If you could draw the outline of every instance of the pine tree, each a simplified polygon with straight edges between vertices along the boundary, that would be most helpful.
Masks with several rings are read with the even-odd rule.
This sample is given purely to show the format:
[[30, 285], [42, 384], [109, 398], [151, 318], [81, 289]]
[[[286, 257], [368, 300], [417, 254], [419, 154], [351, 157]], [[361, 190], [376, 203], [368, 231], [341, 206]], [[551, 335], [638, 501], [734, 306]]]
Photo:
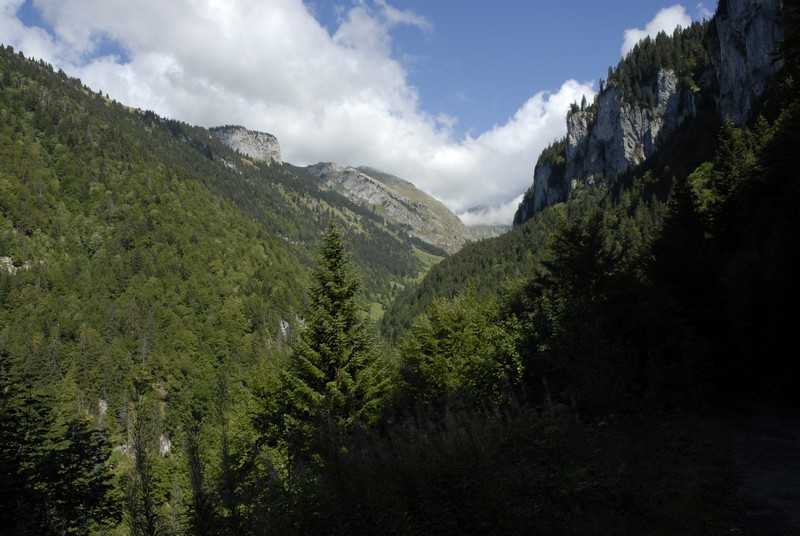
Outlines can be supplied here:
[[164, 524], [158, 511], [159, 504], [158, 489], [158, 476], [156, 471], [154, 450], [158, 435], [156, 430], [157, 410], [153, 402], [147, 396], [137, 393], [137, 402], [130, 405], [129, 418], [130, 449], [133, 456], [133, 467], [128, 475], [126, 505], [127, 520], [133, 536], [154, 536], [161, 533]]
[[119, 521], [120, 513], [112, 498], [112, 486], [108, 460], [111, 450], [104, 433], [94, 428], [86, 417], [73, 417], [60, 425], [54, 415], [52, 400], [39, 394], [32, 385], [31, 378], [15, 376], [3, 365], [4, 356], [0, 356], [0, 525], [7, 534], [87, 534], [92, 529], [108, 528]]
[[593, 211], [580, 218], [563, 221], [552, 237], [550, 247], [550, 259], [542, 262], [542, 268], [529, 281], [523, 291], [526, 295], [528, 345], [533, 345], [526, 358], [527, 379], [537, 389], [536, 382], [542, 381], [544, 398], [549, 401], [551, 387], [554, 394], [561, 393], [572, 405], [586, 410], [599, 408], [618, 394], [611, 391], [616, 348], [610, 340], [612, 328], [603, 322], [608, 318], [609, 298], [621, 275], [619, 254], [608, 247], [609, 236], [600, 211]]
[[494, 403], [503, 403], [520, 378], [522, 367], [517, 350], [519, 332], [515, 321], [501, 318], [496, 300], [479, 297], [474, 287], [470, 286], [464, 293], [452, 299], [437, 299], [416, 319], [407, 335], [400, 343], [401, 359], [400, 374], [402, 378], [401, 399], [409, 408], [423, 409], [443, 409], [446, 404], [452, 408], [461, 404], [488, 405]]
[[287, 400], [284, 417], [285, 431], [291, 457], [297, 462], [320, 460], [325, 446], [345, 435], [364, 419], [375, 401], [370, 394], [368, 368], [374, 352], [372, 342], [366, 328], [364, 317], [356, 302], [359, 285], [353, 272], [339, 232], [332, 224], [323, 237], [320, 264], [314, 275], [314, 281], [309, 293], [310, 305], [304, 330], [293, 346], [293, 354], [290, 368], [284, 378]]

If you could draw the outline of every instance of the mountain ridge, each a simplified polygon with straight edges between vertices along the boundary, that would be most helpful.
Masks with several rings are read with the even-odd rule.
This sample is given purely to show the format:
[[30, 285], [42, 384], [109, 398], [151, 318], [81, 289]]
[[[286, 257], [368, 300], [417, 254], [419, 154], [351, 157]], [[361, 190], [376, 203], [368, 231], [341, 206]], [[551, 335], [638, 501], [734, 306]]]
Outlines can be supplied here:
[[[587, 107], [574, 105], [567, 115], [567, 133], [563, 146], [558, 147], [562, 163], [554, 162], [553, 155], [544, 150], [535, 164], [533, 182], [514, 216], [515, 225], [520, 225], [547, 206], [566, 200], [576, 188], [615, 181], [616, 177], [644, 163], [655, 154], [664, 140], [703, 109], [714, 109], [723, 118], [740, 125], [752, 116], [753, 105], [766, 91], [767, 82], [780, 68], [780, 62], [775, 60], [782, 34], [780, 20], [781, 0], [728, 0], [722, 2], [716, 15], [706, 23], [695, 23], [687, 29], [678, 28], [671, 36], [661, 33], [655, 39], [645, 38], [612, 70], [592, 104]], [[649, 65], [649, 70], [642, 70], [642, 63]]]
[[[747, 53], [729, 52], [750, 40], [772, 35], [770, 44], [742, 48], [756, 51], [777, 50], [780, 21], [772, 17], [779, 0], [732, 0], [721, 3], [719, 12], [711, 21], [640, 43], [631, 55], [609, 70], [612, 88], [603, 87], [595, 102], [582, 108], [575, 103], [567, 116], [568, 133], [563, 139], [556, 140], [539, 155], [532, 184], [515, 213], [513, 230], [498, 238], [490, 239], [479, 248], [469, 247], [439, 263], [417, 286], [398, 295], [382, 322], [382, 330], [391, 337], [399, 337], [436, 297], [453, 297], [472, 284], [485, 294], [502, 293], [504, 285], [546, 261], [547, 237], [557, 226], [558, 219], [568, 220], [589, 207], [610, 211], [612, 219], [622, 218], [616, 211], [641, 219], [659, 221], [676, 178], [686, 178], [697, 166], [714, 158], [725, 96], [715, 90], [718, 79], [739, 79], [738, 99], [750, 98], [750, 115], [761, 106], [757, 93], [769, 87], [769, 74], [781, 66], [758, 61], [750, 76], [742, 67], [747, 64]], [[720, 69], [735, 69], [735, 75], [717, 74], [708, 55], [717, 42], [725, 49], [721, 57], [736, 57], [736, 61], [722, 62]], [[753, 73], [760, 76], [755, 93], [741, 81], [752, 80]], [[730, 29], [719, 39], [712, 30], [719, 21], [720, 27]], [[707, 90], [705, 94], [690, 83], [700, 81]], [[652, 199], [647, 208], [638, 197]], [[675, 51], [686, 63], [676, 62]], [[632, 56], [641, 61], [632, 67]], [[769, 32], [760, 27], [769, 22]]]
[[[469, 241], [496, 236], [507, 230], [505, 226], [467, 226], [441, 202], [415, 186], [412, 182], [370, 166], [356, 166], [342, 165], [332, 162], [322, 162], [301, 168], [307, 175], [317, 180], [322, 188], [334, 191], [383, 218], [405, 229], [409, 236], [430, 245], [429, 252], [439, 256], [455, 253]], [[210, 128], [210, 133], [222, 143], [237, 152], [258, 162], [282, 165], [279, 142], [274, 135], [234, 125]]]

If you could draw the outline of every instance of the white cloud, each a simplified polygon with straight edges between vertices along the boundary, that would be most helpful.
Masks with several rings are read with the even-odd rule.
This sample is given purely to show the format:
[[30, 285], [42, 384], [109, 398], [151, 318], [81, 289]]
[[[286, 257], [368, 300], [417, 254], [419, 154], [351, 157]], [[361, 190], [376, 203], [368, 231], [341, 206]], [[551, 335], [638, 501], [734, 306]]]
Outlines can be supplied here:
[[15, 14], [24, 3], [24, 0], [0, 0], [0, 42], [7, 44], [12, 44], [17, 48], [23, 50], [29, 55], [52, 62], [59, 56], [63, 56], [63, 51], [46, 31], [38, 28], [29, 28], [25, 26], [16, 18]]
[[691, 25], [692, 20], [683, 5], [675, 5], [660, 10], [653, 19], [646, 24], [645, 29], [637, 28], [625, 29], [623, 43], [621, 50], [621, 55], [624, 56], [628, 54], [638, 42], [648, 37], [655, 38], [659, 32], [663, 32], [670, 34], [679, 26], [686, 28]]
[[716, 2], [712, 2], [713, 9], [706, 6], [704, 2], [698, 2], [696, 6], [697, 20], [706, 20], [712, 18], [716, 9]]
[[377, 5], [382, 9], [387, 21], [393, 25], [399, 24], [403, 24], [415, 26], [424, 31], [432, 31], [433, 27], [432, 23], [425, 18], [409, 10], [400, 10], [390, 5], [384, 0], [376, 0]]
[[[506, 121], [479, 135], [455, 139], [453, 131], [457, 118], [424, 110], [402, 64], [392, 54], [391, 29], [405, 24], [431, 32], [432, 23], [411, 11], [402, 11], [381, 0], [361, 1], [342, 13], [337, 28], [331, 34], [314, 17], [301, 0], [137, 0], [32, 0], [53, 33], [23, 26], [15, 16], [22, 0], [0, 0], [0, 39], [31, 56], [41, 57], [126, 104], [152, 110], [167, 116], [206, 126], [236, 123], [275, 134], [281, 142], [285, 160], [299, 165], [331, 160], [346, 164], [373, 166], [406, 178], [443, 201], [456, 212], [475, 205], [501, 206], [530, 186], [533, 165], [540, 150], [565, 131], [565, 115], [570, 103], [593, 95], [591, 84], [566, 81], [557, 91], [535, 93]], [[127, 62], [113, 56], [96, 57], [102, 40], [113, 40], [126, 51]], [[514, 211], [505, 211], [507, 223]]]
[[508, 224], [512, 222], [516, 211], [523, 198], [524, 194], [521, 194], [510, 201], [496, 206], [463, 212], [459, 214], [460, 219], [467, 225], [472, 225], [487, 224], [491, 225], [502, 224]]

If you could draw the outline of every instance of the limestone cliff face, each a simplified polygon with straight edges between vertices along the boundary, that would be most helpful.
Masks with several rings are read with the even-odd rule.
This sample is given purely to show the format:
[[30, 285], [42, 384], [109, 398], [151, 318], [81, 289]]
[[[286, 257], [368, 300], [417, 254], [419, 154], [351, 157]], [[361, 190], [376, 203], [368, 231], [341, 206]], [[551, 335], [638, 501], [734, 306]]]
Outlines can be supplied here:
[[524, 196], [515, 214], [513, 225], [520, 225], [547, 206], [551, 205], [566, 199], [569, 193], [569, 184], [565, 179], [565, 167], [564, 162], [557, 163], [545, 158], [540, 157], [535, 166], [533, 183]]
[[567, 117], [567, 133], [564, 151], [565, 164], [562, 168], [540, 158], [535, 168], [533, 184], [515, 215], [515, 224], [521, 224], [546, 207], [567, 199], [571, 191], [579, 184], [593, 185], [596, 181], [613, 178], [640, 164], [655, 153], [661, 140], [670, 134], [685, 121], [696, 113], [696, 95], [692, 90], [680, 86], [676, 74], [670, 69], [660, 69], [656, 78], [653, 105], [627, 99], [619, 88], [611, 86], [599, 95], [595, 104], [586, 109], [571, 111]]
[[417, 189], [410, 183], [401, 179], [370, 168], [345, 167], [332, 163], [320, 163], [306, 168], [306, 172], [320, 180], [323, 187], [335, 190], [357, 204], [366, 207], [383, 216], [388, 221], [406, 227], [410, 235], [452, 254], [462, 247], [466, 240], [466, 230], [464, 224], [441, 203]]
[[240, 126], [223, 126], [210, 129], [211, 133], [224, 144], [256, 161], [270, 163], [274, 162], [279, 164], [282, 162], [279, 143], [276, 137], [271, 134], [263, 132], [249, 130]]
[[688, 85], [681, 82], [673, 70], [662, 68], [657, 71], [652, 100], [634, 99], [626, 96], [620, 87], [612, 84], [599, 94], [595, 103], [585, 109], [574, 109], [567, 115], [567, 133], [564, 154], [566, 165], [562, 177], [549, 162], [540, 160], [535, 167], [533, 185], [524, 198], [515, 216], [515, 225], [522, 224], [545, 207], [566, 200], [573, 189], [580, 185], [592, 185], [601, 180], [609, 181], [650, 158], [658, 149], [661, 143], [682, 124], [697, 113], [698, 102], [714, 102], [721, 116], [740, 124], [750, 117], [755, 102], [763, 94], [769, 80], [780, 67], [775, 60], [778, 44], [782, 37], [780, 18], [783, 0], [721, 0], [717, 13], [709, 26], [705, 45], [709, 61], [708, 67], [700, 76], [700, 83]]
[[[389, 222], [403, 227], [408, 234], [447, 253], [455, 253], [469, 240], [473, 240], [477, 236], [494, 236], [501, 233], [502, 229], [488, 228], [474, 231], [466, 227], [459, 218], [437, 200], [418, 189], [410, 182], [372, 168], [340, 166], [334, 163], [320, 163], [305, 168], [306, 174], [319, 180], [323, 188], [335, 190], [357, 204], [369, 209], [383, 217]], [[255, 161], [282, 164], [278, 140], [271, 134], [249, 130], [240, 126], [225, 126], [210, 129], [211, 134], [224, 144]]]
[[749, 118], [755, 100], [762, 95], [769, 78], [781, 67], [777, 57], [777, 47], [784, 34], [780, 23], [783, 0], [721, 0], [710, 30], [708, 44], [710, 57], [719, 88], [718, 104], [721, 115], [740, 125]]
[[564, 180], [564, 171], [563, 167], [560, 169], [548, 162], [541, 162], [535, 167], [534, 174], [533, 211], [539, 211], [546, 206], [556, 202], [567, 194], [567, 184]]
[[563, 200], [575, 181], [591, 184], [602, 178], [612, 178], [643, 162], [655, 152], [661, 137], [668, 135], [695, 113], [694, 95], [690, 89], [679, 89], [677, 77], [673, 71], [664, 69], [658, 71], [655, 89], [656, 100], [654, 107], [626, 100], [621, 90], [612, 86], [600, 95], [595, 106], [587, 110], [579, 110], [569, 114], [567, 119], [568, 129], [566, 149], [566, 180], [567, 188], [554, 192], [545, 189], [537, 200], [542, 208], [556, 200]]

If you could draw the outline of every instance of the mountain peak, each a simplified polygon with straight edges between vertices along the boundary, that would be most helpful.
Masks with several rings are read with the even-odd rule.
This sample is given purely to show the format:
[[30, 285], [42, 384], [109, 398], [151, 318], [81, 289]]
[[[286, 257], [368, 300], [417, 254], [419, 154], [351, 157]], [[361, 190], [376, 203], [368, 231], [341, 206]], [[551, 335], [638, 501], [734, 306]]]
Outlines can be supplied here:
[[418, 189], [409, 181], [367, 166], [356, 167], [344, 166], [330, 162], [322, 162], [305, 168], [308, 174], [319, 179], [325, 188], [337, 191], [355, 203], [370, 209], [396, 224], [406, 228], [410, 234], [416, 238], [448, 253], [456, 252], [465, 242], [465, 229], [459, 219], [437, 200]]
[[264, 132], [251, 130], [239, 125], [226, 125], [218, 127], [211, 128], [210, 132], [225, 145], [257, 161], [269, 163], [282, 163], [279, 142], [274, 135]]

